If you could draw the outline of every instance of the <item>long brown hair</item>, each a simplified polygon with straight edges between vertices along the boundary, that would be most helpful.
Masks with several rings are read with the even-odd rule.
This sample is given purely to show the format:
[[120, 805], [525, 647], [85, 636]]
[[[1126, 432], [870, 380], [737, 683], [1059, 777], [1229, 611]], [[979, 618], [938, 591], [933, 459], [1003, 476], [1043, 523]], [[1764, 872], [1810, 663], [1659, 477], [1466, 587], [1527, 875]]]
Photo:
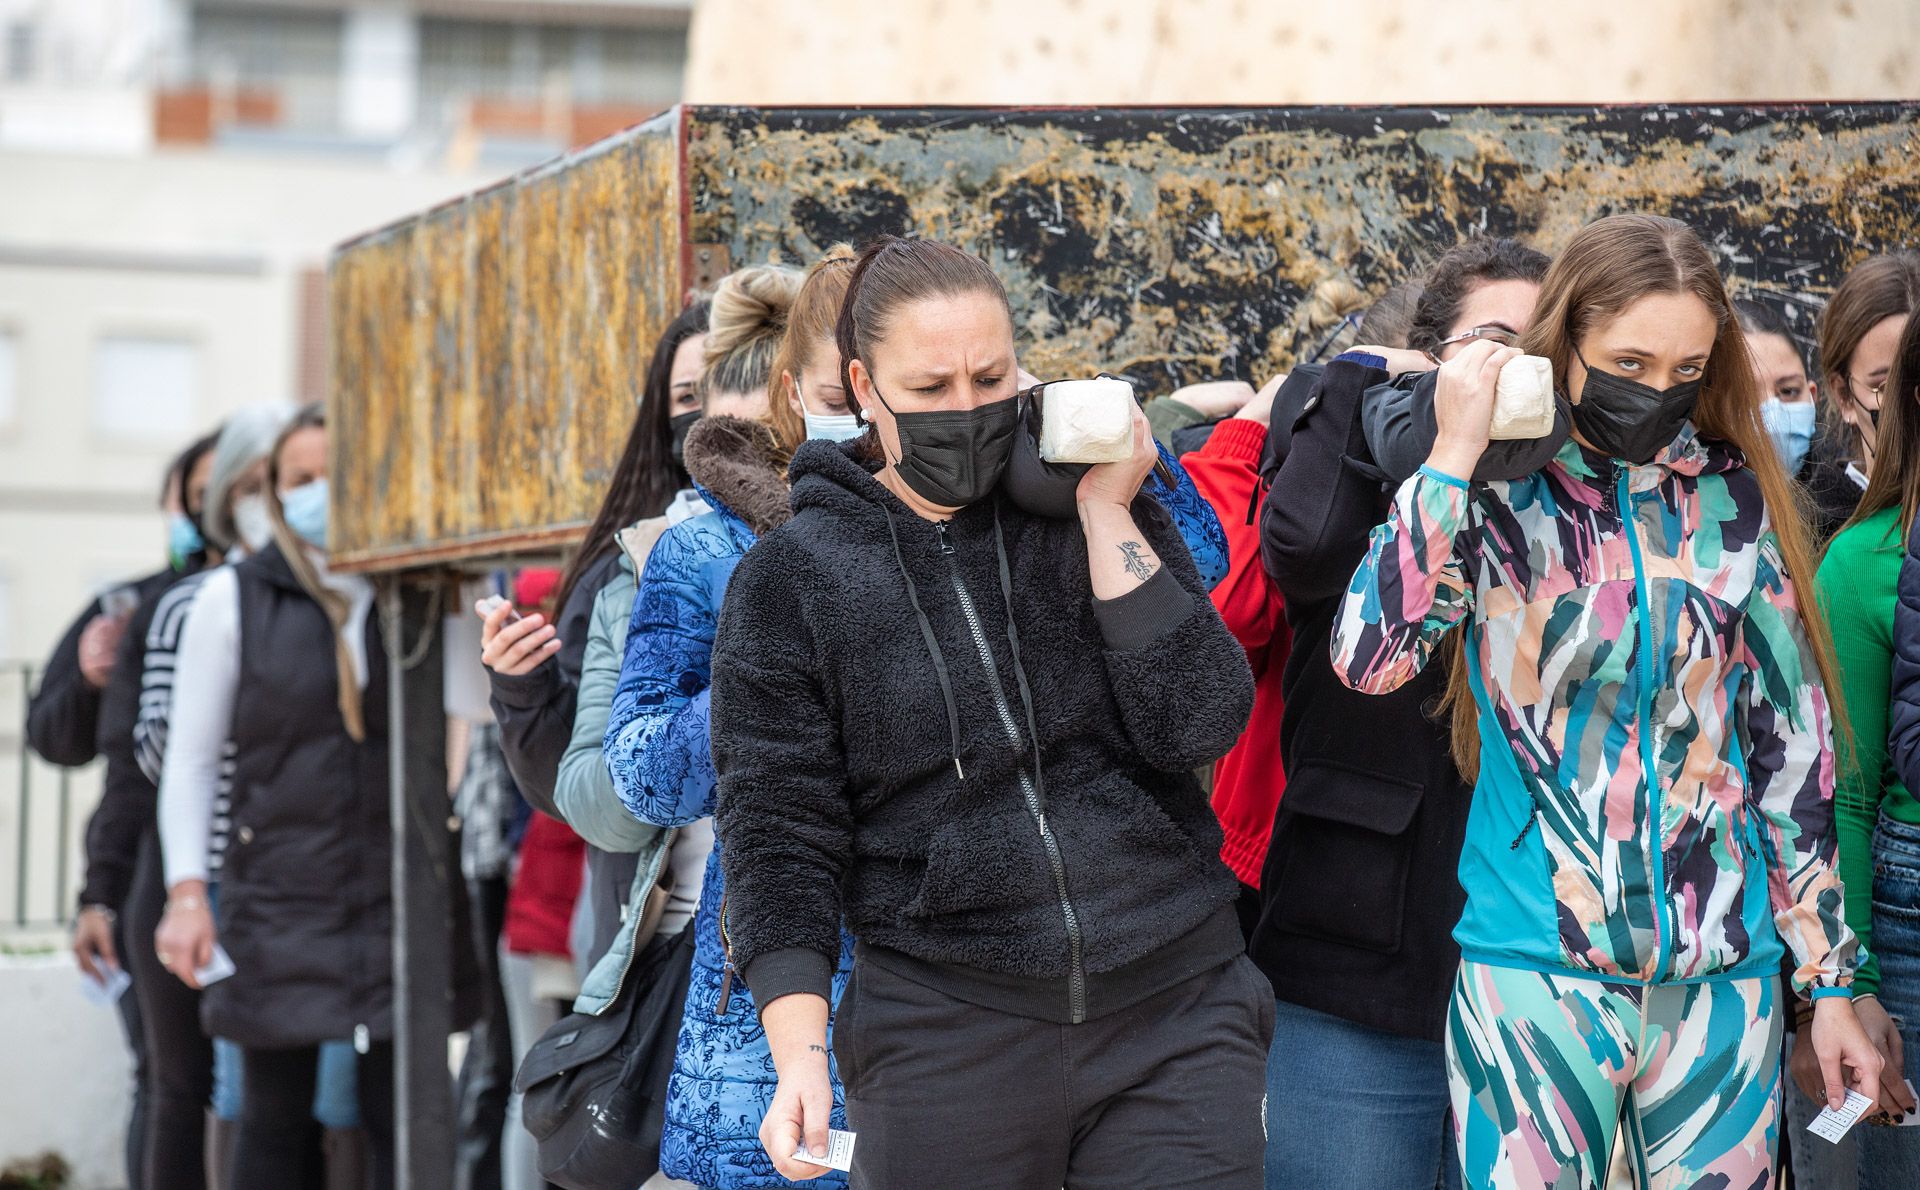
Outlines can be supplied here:
[[[1564, 392], [1575, 345], [1591, 330], [1649, 295], [1693, 294], [1713, 313], [1718, 326], [1692, 421], [1701, 434], [1724, 440], [1740, 451], [1759, 486], [1790, 577], [1810, 593], [1815, 561], [1791, 481], [1780, 464], [1761, 419], [1761, 402], [1746, 342], [1712, 257], [1688, 225], [1666, 217], [1628, 213], [1599, 219], [1577, 233], [1548, 269], [1522, 350], [1551, 360], [1557, 388]], [[1463, 663], [1452, 666], [1446, 704], [1451, 712], [1453, 750], [1457, 767], [1471, 781], [1480, 763], [1477, 711]], [[1798, 606], [1837, 725], [1845, 724], [1827, 629], [1814, 599], [1802, 595]]]
[[1850, 527], [1891, 507], [1899, 506], [1902, 546], [1908, 540], [1920, 502], [1920, 315], [1908, 318], [1901, 336], [1881, 404], [1878, 437], [1884, 448], [1878, 448], [1866, 491], [1846, 527]]
[[[1818, 343], [1825, 402], [1836, 417], [1856, 400], [1850, 377], [1854, 353], [1865, 336], [1885, 318], [1912, 314], [1920, 305], [1920, 253], [1905, 251], [1870, 257], [1849, 271], [1823, 310], [1818, 325]], [[1854, 457], [1865, 458], [1862, 449]]]
[[[807, 270], [805, 279], [788, 312], [786, 330], [772, 358], [771, 367], [768, 421], [774, 432], [783, 458], [789, 456], [807, 436], [803, 418], [789, 403], [788, 375], [796, 387], [802, 372], [818, 370], [824, 362], [810, 357], [821, 339], [834, 340], [836, 320], [849, 285], [855, 254], [849, 244], [836, 244]], [[840, 374], [836, 360], [833, 375]]]

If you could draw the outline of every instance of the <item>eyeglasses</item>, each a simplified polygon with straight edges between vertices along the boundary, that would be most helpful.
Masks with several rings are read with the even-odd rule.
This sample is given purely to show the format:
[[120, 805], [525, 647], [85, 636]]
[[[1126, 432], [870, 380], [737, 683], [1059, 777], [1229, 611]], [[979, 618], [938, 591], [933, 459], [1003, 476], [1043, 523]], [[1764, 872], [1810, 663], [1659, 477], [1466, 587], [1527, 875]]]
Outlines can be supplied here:
[[1441, 340], [1437, 347], [1443, 348], [1449, 345], [1473, 339], [1485, 339], [1503, 346], [1515, 346], [1519, 338], [1517, 333], [1505, 327], [1492, 325], [1485, 325], [1470, 328], [1453, 336]]
[[[1877, 404], [1879, 403], [1887, 386], [1888, 380], [1884, 378], [1877, 384], [1869, 386], [1848, 372], [1847, 377], [1848, 384], [1850, 391], [1856, 384], [1862, 387], [1875, 398]], [[1855, 399], [1857, 400], [1859, 394], [1855, 393]]]

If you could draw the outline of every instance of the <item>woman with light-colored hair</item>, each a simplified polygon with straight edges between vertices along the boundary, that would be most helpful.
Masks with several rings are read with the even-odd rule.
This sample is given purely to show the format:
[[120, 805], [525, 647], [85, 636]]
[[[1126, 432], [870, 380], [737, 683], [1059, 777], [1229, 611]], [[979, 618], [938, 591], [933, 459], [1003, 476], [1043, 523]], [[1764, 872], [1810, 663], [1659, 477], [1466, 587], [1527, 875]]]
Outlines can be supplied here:
[[[159, 961], [190, 987], [208, 986], [202, 1008], [208, 1030], [241, 1046], [244, 1090], [230, 1180], [236, 1186], [309, 1185], [320, 1160], [321, 1130], [312, 1113], [322, 1043], [351, 1041], [358, 1052], [357, 1086], [377, 1188], [393, 1179], [391, 912], [385, 657], [367, 580], [330, 572], [326, 550], [329, 503], [325, 417], [316, 406], [297, 414], [276, 438], [267, 466], [270, 543], [238, 564], [206, 578], [181, 637], [171, 738], [164, 761], [158, 816], [170, 903], [155, 940]], [[233, 772], [232, 837], [221, 869], [217, 912], [209, 896], [211, 807], [224, 767]]]
[[[164, 1038], [155, 1048], [152, 1097], [172, 1119], [198, 1118], [210, 1102], [214, 1119], [206, 1157], [212, 1185], [223, 1185], [243, 1095], [239, 1047], [220, 1038], [209, 1039], [199, 1023], [199, 993], [176, 979], [156, 979], [142, 1011]], [[214, 563], [236, 563], [272, 544], [272, 521], [267, 502], [267, 471], [274, 442], [299, 411], [288, 401], [270, 401], [242, 407], [224, 423], [214, 449], [201, 520]], [[180, 581], [162, 597], [149, 628], [134, 737], [141, 768], [157, 786], [161, 778], [173, 704], [174, 682], [183, 630], [210, 568]], [[312, 1114], [328, 1132], [329, 1168], [349, 1182], [362, 1174], [365, 1143], [359, 1128], [352, 1048], [337, 1044], [324, 1050]], [[231, 770], [225, 758], [208, 817], [211, 900], [217, 900], [218, 877], [231, 829]], [[190, 1179], [191, 1168], [150, 1173], [150, 1185]], [[134, 936], [149, 936], [159, 925], [158, 913], [139, 922]], [[158, 837], [148, 863], [160, 867]], [[171, 1130], [175, 1125], [154, 1124], [151, 1131]]]

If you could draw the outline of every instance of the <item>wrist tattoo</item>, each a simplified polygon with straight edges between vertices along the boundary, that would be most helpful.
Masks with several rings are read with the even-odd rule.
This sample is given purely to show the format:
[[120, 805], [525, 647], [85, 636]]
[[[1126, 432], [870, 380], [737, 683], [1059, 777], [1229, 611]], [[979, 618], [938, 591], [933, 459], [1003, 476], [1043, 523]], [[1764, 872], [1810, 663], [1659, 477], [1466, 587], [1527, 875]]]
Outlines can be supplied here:
[[1125, 558], [1124, 566], [1128, 573], [1144, 583], [1155, 573], [1156, 564], [1143, 555], [1145, 547], [1138, 541], [1129, 540], [1118, 543], [1118, 547]]
[[818, 1044], [809, 1044], [807, 1048], [809, 1052], [824, 1054], [828, 1052], [825, 1046]]

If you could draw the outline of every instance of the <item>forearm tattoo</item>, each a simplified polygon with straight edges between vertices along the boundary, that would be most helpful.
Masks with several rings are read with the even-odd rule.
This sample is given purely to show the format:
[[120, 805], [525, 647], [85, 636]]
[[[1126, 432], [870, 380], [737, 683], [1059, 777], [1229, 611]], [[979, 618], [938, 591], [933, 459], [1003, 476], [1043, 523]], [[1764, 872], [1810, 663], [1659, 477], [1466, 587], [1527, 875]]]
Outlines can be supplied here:
[[824, 1054], [828, 1052], [825, 1046], [818, 1044], [809, 1044], [807, 1048], [809, 1052]]
[[1143, 552], [1145, 548], [1141, 542], [1129, 540], [1121, 542], [1118, 546], [1125, 558], [1124, 567], [1130, 575], [1143, 582], [1152, 577], [1156, 569], [1156, 563], [1148, 559]]

